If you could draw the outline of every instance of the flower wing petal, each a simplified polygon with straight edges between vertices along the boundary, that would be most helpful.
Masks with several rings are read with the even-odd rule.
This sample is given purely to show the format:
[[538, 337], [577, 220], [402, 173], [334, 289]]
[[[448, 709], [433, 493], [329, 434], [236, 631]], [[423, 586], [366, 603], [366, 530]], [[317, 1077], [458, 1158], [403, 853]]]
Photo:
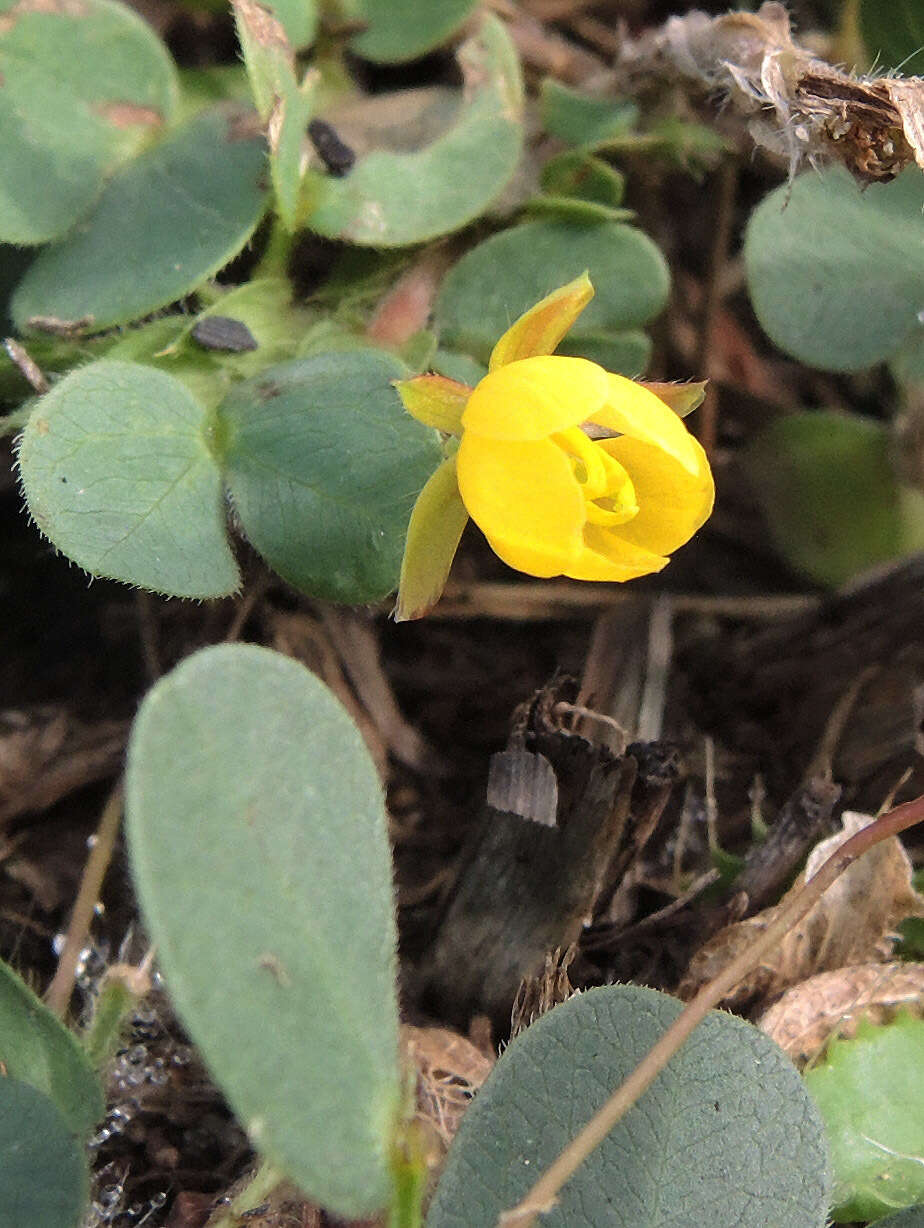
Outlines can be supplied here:
[[604, 409], [610, 395], [609, 374], [600, 367], [584, 359], [558, 356], [541, 356], [516, 361], [491, 372], [481, 380], [472, 393], [462, 417], [463, 430], [496, 440], [537, 441], [555, 433], [578, 425]]
[[584, 521], [584, 499], [566, 454], [549, 440], [525, 441], [492, 440], [465, 432], [457, 455], [459, 488], [469, 513], [485, 534], [496, 553], [510, 565], [531, 575], [559, 575], [581, 550]]
[[410, 379], [394, 381], [394, 385], [400, 396], [407, 412], [423, 424], [449, 434], [459, 435], [461, 431], [461, 417], [473, 389], [467, 385], [437, 374], [423, 374]]
[[594, 294], [594, 290], [586, 270], [580, 277], [554, 291], [518, 318], [502, 336], [493, 349], [489, 363], [489, 371], [518, 360], [539, 355], [551, 355], [555, 349]]
[[699, 473], [701, 449], [675, 412], [654, 394], [639, 384], [622, 376], [608, 373], [609, 395], [607, 405], [590, 417], [590, 421], [629, 437], [655, 446], [672, 456], [693, 474]]
[[599, 445], [627, 469], [633, 483], [639, 510], [632, 520], [612, 528], [611, 533], [627, 544], [662, 554], [669, 554], [687, 541], [702, 525], [711, 513], [714, 500], [714, 483], [706, 455], [697, 441], [690, 437], [696, 464], [694, 472], [657, 446], [627, 436], [599, 441]]
[[455, 455], [443, 462], [431, 476], [418, 497], [411, 515], [401, 569], [396, 609], [394, 615], [396, 622], [420, 618], [438, 601], [446, 581], [460, 539], [469, 515], [459, 493]]

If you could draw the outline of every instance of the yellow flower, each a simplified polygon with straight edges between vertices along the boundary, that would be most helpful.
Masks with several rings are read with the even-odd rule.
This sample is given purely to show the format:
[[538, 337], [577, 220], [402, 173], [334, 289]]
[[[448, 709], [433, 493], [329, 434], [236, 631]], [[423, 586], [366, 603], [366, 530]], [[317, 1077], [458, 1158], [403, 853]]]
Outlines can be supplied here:
[[586, 274], [546, 297], [512, 325], [493, 349], [488, 373], [474, 389], [438, 375], [425, 375], [395, 384], [409, 413], [460, 441], [422, 490], [411, 517], [400, 581], [396, 619], [420, 617], [438, 600], [467, 519], [471, 516], [501, 560], [532, 576], [622, 581], [661, 570], [671, 552], [687, 541], [711, 514], [714, 496], [713, 480], [705, 453], [666, 400], [687, 411], [701, 401], [703, 385], [646, 385], [609, 372], [587, 360], [552, 353], [594, 292]]

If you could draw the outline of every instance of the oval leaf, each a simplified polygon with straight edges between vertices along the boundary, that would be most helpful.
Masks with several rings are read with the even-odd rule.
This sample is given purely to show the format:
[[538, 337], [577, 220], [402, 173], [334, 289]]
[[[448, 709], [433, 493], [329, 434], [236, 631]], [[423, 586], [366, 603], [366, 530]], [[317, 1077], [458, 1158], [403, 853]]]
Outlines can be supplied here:
[[[661, 1228], [698, 1224], [718, 1228], [820, 1228], [826, 1221], [828, 1179], [821, 1121], [792, 1064], [764, 1034], [732, 1016], [712, 1012], [635, 1106], [565, 1185], [555, 1208], [541, 1219], [550, 1228]], [[518, 1037], [502, 1055], [462, 1121], [427, 1220], [428, 1228], [494, 1228], [501, 1210], [512, 1208], [679, 1014], [682, 1004], [669, 996], [637, 985], [593, 989], [550, 1011]]]
[[237, 110], [219, 108], [204, 113], [128, 165], [111, 180], [87, 220], [64, 239], [39, 254], [12, 297], [12, 314], [20, 330], [27, 331], [37, 316], [80, 325], [87, 331], [97, 331], [141, 317], [187, 294], [223, 266], [241, 249], [252, 233], [265, 207], [265, 147]]
[[418, 58], [442, 44], [461, 27], [476, 7], [476, 0], [412, 0], [358, 0], [351, 7], [351, 15], [363, 23], [366, 28], [352, 40], [351, 48], [357, 55], [376, 62], [396, 63]]
[[204, 438], [204, 412], [181, 382], [162, 372], [139, 364], [102, 360], [71, 372], [37, 403], [26, 426], [18, 457], [28, 507], [39, 529], [68, 557], [95, 576], [104, 576], [175, 596], [216, 597], [235, 590], [239, 576], [226, 536], [220, 473]]
[[805, 1073], [806, 1086], [821, 1111], [830, 1141], [834, 1174], [834, 1222], [875, 1219], [895, 1209], [924, 1201], [924, 1116], [920, 1110], [924, 1099], [924, 1021], [902, 1014], [892, 1023], [879, 1028], [862, 1022], [854, 1039], [833, 1041], [822, 1064]]
[[0, 1077], [0, 1222], [6, 1228], [74, 1228], [82, 1219], [87, 1207], [89, 1181], [83, 1149], [53, 1101], [29, 1084], [12, 1078]]
[[57, 0], [39, 4], [0, 0], [0, 165], [4, 167], [0, 188], [0, 238], [8, 242], [35, 244], [59, 236], [85, 213], [99, 193], [105, 177], [172, 116], [177, 98], [176, 73], [168, 53], [149, 25], [128, 7], [110, 0], [82, 0], [78, 5]]
[[223, 645], [196, 653], [155, 686], [143, 705], [130, 738], [126, 787], [126, 810], [133, 871], [152, 938], [157, 944], [172, 997], [217, 1080], [260, 1151], [280, 1167], [313, 1199], [344, 1217], [368, 1214], [388, 1203], [390, 1189], [387, 1154], [399, 1103], [395, 944], [390, 859], [381, 786], [360, 735], [347, 713], [321, 682], [293, 660], [260, 647]]
[[[463, 349], [485, 362], [494, 344], [512, 321], [556, 287], [565, 284], [587, 270], [595, 287], [595, 296], [569, 333], [559, 352], [583, 355], [582, 338], [587, 338], [587, 357], [595, 361], [607, 336], [648, 322], [665, 306], [669, 287], [669, 274], [661, 252], [642, 232], [630, 226], [612, 222], [570, 224], [565, 221], [544, 220], [525, 223], [502, 232], [481, 243], [460, 260], [444, 280], [435, 308], [442, 343], [453, 349]], [[635, 333], [625, 352], [632, 364], [646, 357]], [[622, 339], [611, 336], [612, 343], [620, 345]]]
[[439, 139], [416, 153], [370, 152], [344, 178], [313, 176], [315, 199], [307, 224], [318, 233], [359, 244], [397, 246], [415, 243], [457, 229], [471, 221], [498, 195], [516, 170], [522, 144], [522, 98], [517, 59], [508, 35], [497, 19], [485, 18], [480, 33], [460, 48], [459, 58], [468, 89], [452, 129]]
[[761, 325], [776, 344], [806, 364], [834, 371], [855, 371], [885, 360], [921, 328], [924, 305], [924, 174], [912, 167], [891, 184], [873, 184], [861, 190], [844, 169], [832, 167], [820, 172], [812, 170], [770, 193], [751, 216], [744, 245], [751, 300]]
[[924, 496], [899, 482], [891, 463], [889, 433], [882, 424], [859, 416], [824, 412], [805, 412], [778, 419], [756, 437], [746, 453], [746, 467], [778, 550], [792, 566], [822, 584], [839, 585], [869, 567], [924, 549]]
[[436, 435], [406, 414], [391, 381], [408, 373], [397, 360], [379, 350], [321, 355], [272, 367], [233, 390], [218, 412], [225, 445], [226, 480], [245, 534], [271, 565], [289, 582], [314, 596], [353, 603], [378, 600], [396, 587], [409, 519], [415, 499], [442, 458]]
[[39, 999], [6, 963], [0, 962], [0, 1058], [8, 1077], [30, 1084], [52, 1100], [72, 1133], [86, 1136], [103, 1115], [105, 1107], [99, 1080], [76, 1038]]

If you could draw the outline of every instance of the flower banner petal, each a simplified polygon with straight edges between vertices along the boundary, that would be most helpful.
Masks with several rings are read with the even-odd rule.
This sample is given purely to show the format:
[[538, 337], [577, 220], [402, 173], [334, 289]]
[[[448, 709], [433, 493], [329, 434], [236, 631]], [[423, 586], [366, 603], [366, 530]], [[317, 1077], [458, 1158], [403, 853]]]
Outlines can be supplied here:
[[[549, 440], [511, 442], [485, 439], [465, 432], [457, 455], [459, 488], [467, 510], [494, 546], [495, 539], [503, 542], [505, 552], [497, 551], [511, 565], [530, 574], [557, 575], [581, 551], [585, 501], [566, 455]], [[535, 558], [545, 559], [542, 572], [534, 569]], [[526, 567], [520, 559], [532, 562]]]
[[407, 411], [420, 422], [448, 434], [459, 435], [461, 431], [461, 417], [472, 391], [472, 387], [439, 374], [423, 374], [410, 379], [394, 381], [394, 386], [398, 392]]
[[580, 314], [593, 297], [594, 289], [586, 270], [580, 277], [554, 291], [518, 318], [494, 346], [489, 363], [489, 371], [524, 358], [552, 354]]
[[613, 534], [632, 547], [640, 547], [661, 554], [669, 554], [687, 541], [700, 528], [711, 512], [714, 500], [714, 484], [706, 456], [698, 442], [691, 439], [698, 462], [695, 473], [679, 463], [659, 448], [643, 441], [624, 436], [617, 439], [600, 441], [600, 446], [624, 466], [631, 475], [639, 507], [638, 513], [632, 520], [613, 529]]
[[651, 392], [637, 383], [624, 377], [608, 373], [609, 395], [607, 406], [589, 417], [589, 421], [633, 438], [652, 444], [671, 455], [693, 474], [699, 472], [701, 462], [698, 446], [676, 413], [666, 404]]
[[441, 464], [426, 483], [412, 511], [401, 569], [397, 602], [393, 617], [399, 622], [422, 617], [438, 600], [443, 590], [462, 533], [469, 517], [460, 495], [456, 475], [456, 456], [452, 456]]
[[600, 367], [584, 359], [556, 356], [540, 356], [516, 361], [489, 373], [474, 389], [462, 417], [464, 431], [497, 440], [541, 440], [552, 434], [578, 425], [601, 411], [610, 397], [610, 375]]

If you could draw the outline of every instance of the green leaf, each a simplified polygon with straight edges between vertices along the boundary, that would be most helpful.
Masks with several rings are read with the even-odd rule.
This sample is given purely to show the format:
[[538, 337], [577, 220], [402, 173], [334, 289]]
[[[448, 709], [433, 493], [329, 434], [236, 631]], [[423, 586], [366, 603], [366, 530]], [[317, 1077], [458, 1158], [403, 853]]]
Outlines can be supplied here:
[[416, 59], [446, 42], [465, 22], [476, 7], [476, 0], [407, 0], [352, 0], [349, 6], [350, 15], [367, 27], [351, 41], [351, 48], [357, 55], [376, 62], [395, 63]]
[[266, 7], [272, 12], [282, 25], [286, 33], [288, 41], [296, 51], [309, 47], [315, 40], [318, 18], [318, 7], [317, 0], [268, 0]]
[[486, 17], [478, 34], [460, 47], [459, 60], [466, 83], [463, 100], [450, 131], [416, 153], [374, 151], [361, 158], [344, 178], [324, 177], [310, 171], [306, 179], [314, 195], [307, 224], [318, 233], [354, 243], [389, 247], [416, 243], [460, 228], [484, 211], [512, 177], [518, 163], [522, 144], [522, 90], [516, 56], [505, 28], [494, 17]]
[[746, 453], [745, 465], [777, 548], [792, 566], [822, 584], [837, 586], [867, 568], [924, 549], [924, 495], [899, 482], [890, 460], [890, 433], [881, 423], [858, 416], [819, 411], [794, 414], [778, 419], [757, 436]]
[[597, 363], [608, 370], [634, 378], [642, 374], [648, 365], [652, 347], [650, 338], [641, 330], [628, 330], [621, 332], [581, 333], [579, 329], [566, 336], [555, 352], [564, 355], [583, 357]]
[[298, 199], [302, 176], [302, 148], [307, 124], [312, 114], [317, 73], [309, 71], [300, 86], [296, 77], [295, 55], [283, 24], [275, 14], [257, 0], [232, 0], [237, 30], [258, 113], [267, 125], [271, 174], [280, 216], [289, 230], [295, 230], [298, 211]]
[[877, 1228], [924, 1228], [924, 1203], [920, 1205], [908, 1208], [895, 1214], [876, 1221]]
[[0, 0], [0, 164], [4, 169], [0, 185], [0, 240], [25, 244], [41, 243], [62, 234], [90, 208], [108, 175], [172, 117], [177, 99], [176, 73], [168, 53], [148, 24], [129, 8], [111, 0], [81, 0], [80, 5], [57, 0], [37, 5]]
[[[649, 238], [632, 226], [611, 222], [576, 224], [558, 220], [531, 221], [496, 234], [467, 253], [445, 278], [434, 308], [442, 344], [451, 349], [462, 349], [485, 363], [496, 340], [516, 318], [551, 291], [588, 270], [597, 293], [569, 333], [561, 352], [585, 355], [595, 361], [603, 343], [621, 344], [616, 335], [650, 321], [666, 304], [670, 278], [663, 256]], [[636, 358], [647, 358], [636, 333], [628, 357], [637, 375]]]
[[133, 872], [152, 939], [156, 942], [172, 998], [217, 1081], [260, 1152], [290, 1176], [311, 1199], [346, 1218], [369, 1214], [389, 1201], [388, 1150], [399, 1107], [395, 941], [390, 860], [381, 785], [360, 734], [344, 709], [321, 682], [293, 660], [256, 646], [224, 645], [198, 652], [158, 683], [145, 699], [131, 735], [126, 784], [126, 811]]
[[244, 532], [259, 552], [289, 582], [312, 595], [343, 602], [377, 601], [396, 587], [409, 517], [417, 495], [442, 458], [436, 435], [406, 414], [390, 381], [408, 373], [390, 354], [367, 349], [298, 360], [271, 368], [234, 389], [219, 411], [228, 486]]
[[812, 170], [770, 193], [750, 217], [745, 244], [747, 275], [753, 306], [763, 328], [777, 345], [808, 365], [836, 371], [856, 371], [887, 359], [915, 335], [921, 337], [924, 306], [924, 177], [918, 168], [909, 168], [891, 184], [873, 184], [861, 190], [843, 168], [830, 168], [822, 172]]
[[0, 1077], [0, 1208], [0, 1223], [5, 1228], [76, 1228], [87, 1209], [89, 1190], [87, 1166], [82, 1146], [51, 1099], [27, 1083]]
[[635, 103], [591, 96], [564, 85], [552, 78], [546, 78], [542, 83], [540, 97], [540, 110], [543, 127], [546, 131], [573, 146], [592, 146], [626, 134], [636, 126], [640, 114]]
[[862, 37], [875, 69], [879, 73], [898, 71], [904, 76], [921, 75], [924, 71], [924, 11], [919, 0], [890, 0], [886, 5], [880, 0], [859, 0], [858, 16]]
[[570, 150], [551, 158], [543, 167], [540, 175], [542, 191], [553, 196], [564, 196], [595, 203], [615, 209], [622, 203], [625, 181], [623, 175], [601, 159], [580, 150]]
[[854, 1040], [835, 1040], [828, 1049], [825, 1062], [805, 1074], [806, 1085], [822, 1114], [830, 1142], [834, 1175], [835, 1222], [876, 1219], [895, 1209], [924, 1202], [924, 1074], [924, 1021], [902, 1013], [890, 1024], [880, 1027], [862, 1023]]
[[[733, 1016], [712, 1012], [635, 1106], [565, 1185], [554, 1209], [541, 1219], [550, 1228], [664, 1228], [700, 1224], [716, 1228], [820, 1228], [826, 1223], [828, 1176], [822, 1123], [793, 1066], [777, 1047], [756, 1029]], [[506, 1048], [468, 1111], [454, 1140], [427, 1221], [428, 1228], [493, 1228], [501, 1211], [514, 1205], [680, 1013], [681, 1004], [667, 995], [636, 985], [590, 989], [544, 1015]]]
[[99, 1082], [77, 1039], [38, 998], [7, 964], [0, 961], [0, 1058], [9, 1077], [29, 1084], [50, 1098], [66, 1123], [68, 1130], [77, 1135], [87, 1135], [104, 1114], [105, 1106]]
[[241, 113], [228, 107], [207, 111], [126, 166], [111, 180], [88, 218], [66, 238], [42, 251], [27, 271], [11, 301], [16, 326], [27, 332], [34, 317], [52, 317], [65, 322], [85, 321], [87, 331], [97, 331], [147, 315], [190, 292], [227, 263], [249, 239], [264, 210], [265, 146]]
[[176, 596], [215, 597], [234, 591], [240, 578], [227, 540], [220, 474], [205, 438], [205, 413], [183, 384], [153, 367], [103, 359], [71, 372], [37, 403], [26, 426], [18, 457], [28, 507], [39, 529], [68, 557], [95, 576], [103, 576]]

